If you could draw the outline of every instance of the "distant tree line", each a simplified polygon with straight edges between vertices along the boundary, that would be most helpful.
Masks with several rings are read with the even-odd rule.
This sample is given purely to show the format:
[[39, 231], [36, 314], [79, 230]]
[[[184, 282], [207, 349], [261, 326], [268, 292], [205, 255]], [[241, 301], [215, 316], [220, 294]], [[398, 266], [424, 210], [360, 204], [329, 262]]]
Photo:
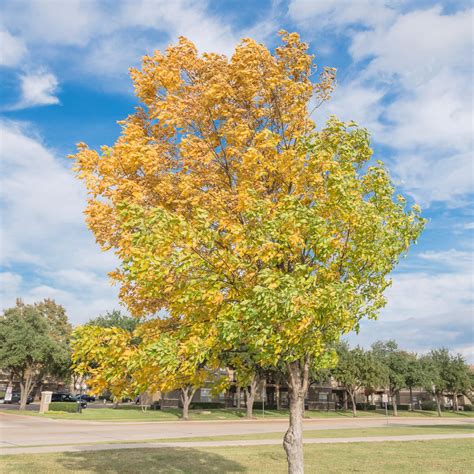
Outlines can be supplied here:
[[[117, 403], [123, 397], [132, 397], [151, 389], [166, 391], [180, 390], [184, 418], [188, 413], [189, 405], [196, 390], [213, 378], [206, 368], [206, 360], [194, 360], [193, 354], [183, 354], [181, 346], [171, 339], [150, 346], [145, 339], [137, 319], [114, 310], [93, 318], [73, 332], [64, 308], [49, 298], [37, 303], [25, 304], [19, 299], [16, 306], [5, 310], [0, 318], [0, 369], [19, 382], [21, 393], [20, 408], [24, 410], [29, 394], [47, 377], [55, 377], [67, 381], [79, 376], [85, 377], [90, 387], [97, 393], [109, 392]], [[414, 388], [422, 388], [432, 394], [439, 417], [443, 407], [443, 396], [452, 397], [452, 410], [458, 410], [458, 395], [465, 395], [472, 403], [473, 389], [473, 373], [461, 354], [452, 354], [446, 348], [436, 349], [422, 355], [400, 349], [395, 341], [375, 342], [368, 351], [358, 346], [351, 348], [347, 342], [341, 342], [321, 358], [319, 369], [313, 370], [310, 376], [312, 383], [326, 382], [333, 379], [346, 390], [354, 417], [357, 413], [356, 395], [363, 390], [366, 395], [382, 390], [387, 393], [395, 416], [397, 415], [397, 397], [402, 389], [410, 390], [410, 409], [414, 409], [412, 393]], [[283, 367], [263, 370], [244, 354], [222, 353], [221, 366], [235, 370], [234, 382], [239, 392], [245, 395], [248, 417], [252, 417], [252, 410], [259, 382], [269, 375], [275, 380], [284, 380]], [[214, 374], [214, 390], [226, 389], [229, 378]]]

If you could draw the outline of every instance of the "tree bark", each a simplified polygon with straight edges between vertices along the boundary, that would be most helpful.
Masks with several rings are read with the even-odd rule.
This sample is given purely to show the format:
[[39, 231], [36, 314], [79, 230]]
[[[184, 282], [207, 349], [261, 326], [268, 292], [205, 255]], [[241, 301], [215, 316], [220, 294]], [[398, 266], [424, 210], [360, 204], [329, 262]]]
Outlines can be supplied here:
[[440, 395], [438, 394], [435, 395], [437, 408], [438, 417], [441, 417], [441, 410]]
[[352, 409], [353, 417], [356, 417], [357, 415], [356, 399], [355, 395], [355, 391], [348, 391], [349, 395], [351, 399]]
[[397, 405], [397, 401], [396, 392], [393, 392], [391, 395], [393, 411], [393, 416], [398, 416]]
[[239, 387], [238, 386], [236, 390], [236, 394], [237, 402], [236, 400], [237, 408], [239, 411], [241, 408], [241, 388]]
[[289, 406], [290, 412], [289, 427], [284, 437], [283, 444], [287, 457], [289, 474], [304, 474], [304, 468], [303, 442], [302, 425], [302, 417], [304, 402], [304, 396], [308, 388], [310, 358], [307, 357], [304, 362], [296, 361], [287, 364], [288, 372]]
[[253, 419], [253, 406], [255, 398], [257, 385], [258, 385], [258, 379], [256, 375], [254, 374], [249, 385], [245, 388], [246, 402], [246, 417], [251, 419], [252, 417]]
[[182, 409], [182, 419], [184, 420], [188, 420], [189, 418], [189, 407], [193, 397], [197, 389], [190, 386], [186, 386], [181, 388], [181, 401], [183, 406]]
[[276, 409], [279, 410], [280, 410], [281, 406], [280, 399], [280, 383], [278, 382], [275, 386], [275, 393]]
[[410, 411], [413, 411], [413, 399], [412, 392], [412, 388], [410, 385], [409, 389], [410, 403], [409, 402]]
[[453, 404], [452, 408], [453, 412], [457, 412], [458, 408], [458, 397], [457, 392], [453, 392]]
[[32, 387], [33, 383], [33, 374], [31, 370], [27, 370], [25, 374], [21, 377], [20, 382], [20, 410], [26, 410], [27, 403], [27, 399]]

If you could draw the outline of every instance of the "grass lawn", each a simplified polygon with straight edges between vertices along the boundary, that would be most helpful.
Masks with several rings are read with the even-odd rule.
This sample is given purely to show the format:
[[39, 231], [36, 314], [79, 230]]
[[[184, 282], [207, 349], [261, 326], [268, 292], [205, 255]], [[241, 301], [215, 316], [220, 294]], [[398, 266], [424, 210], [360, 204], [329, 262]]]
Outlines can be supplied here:
[[[165, 411], [153, 410], [142, 411], [140, 407], [132, 406], [124, 406], [116, 409], [110, 408], [87, 408], [81, 414], [60, 412], [49, 412], [43, 415], [33, 411], [5, 411], [5, 413], [45, 417], [59, 419], [105, 421], [171, 421], [179, 419], [181, 415], [180, 409], [169, 409]], [[236, 420], [245, 418], [245, 410], [227, 409], [199, 409], [190, 411], [190, 419], [197, 420]], [[306, 411], [305, 415], [309, 418], [338, 418], [345, 417], [352, 418], [352, 411]], [[270, 419], [285, 418], [289, 415], [287, 410], [265, 410], [264, 414], [262, 410], [254, 410], [254, 416], [259, 419], [263, 418]], [[399, 417], [437, 417], [436, 412], [420, 411], [411, 412], [405, 411], [399, 411]], [[442, 417], [451, 418], [470, 418], [474, 416], [474, 412], [444, 412]], [[385, 412], [381, 410], [375, 411], [359, 411], [357, 417], [376, 417], [385, 416]]]
[[[430, 434], [463, 434], [474, 433], [474, 424], [452, 425], [447, 424], [428, 426], [421, 425], [401, 426], [392, 426], [368, 428], [333, 429], [317, 430], [304, 430], [304, 438], [347, 438], [354, 437], [387, 436], [417, 435]], [[185, 441], [214, 441], [254, 439], [280, 439], [284, 435], [281, 433], [256, 433], [258, 434], [230, 435], [206, 437], [178, 438], [158, 439], [152, 440], [162, 442]]]
[[[283, 449], [279, 446], [250, 446], [252, 447], [192, 448], [131, 449], [94, 452], [78, 452], [7, 456], [0, 457], [0, 471], [12, 473], [58, 473], [63, 472], [88, 473], [191, 473], [196, 474], [219, 473], [287, 473], [286, 461]], [[427, 473], [471, 473], [474, 460], [472, 440], [451, 440], [407, 442], [337, 444], [321, 445], [306, 445], [305, 450], [306, 473], [319, 472], [330, 473], [351, 472], [368, 473], [379, 472], [402, 473], [414, 472]]]

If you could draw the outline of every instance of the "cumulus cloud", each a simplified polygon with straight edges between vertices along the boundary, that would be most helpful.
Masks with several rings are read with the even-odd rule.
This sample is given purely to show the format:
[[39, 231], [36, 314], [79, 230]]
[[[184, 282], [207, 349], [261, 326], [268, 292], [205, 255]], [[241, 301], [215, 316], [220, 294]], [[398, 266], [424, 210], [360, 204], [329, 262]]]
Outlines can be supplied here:
[[[75, 322], [83, 321], [100, 311], [117, 306], [117, 291], [109, 285], [106, 274], [117, 266], [117, 262], [113, 254], [100, 252], [84, 222], [83, 209], [86, 197], [84, 191], [70, 170], [54, 152], [43, 145], [38, 137], [27, 134], [27, 125], [13, 122], [0, 122], [1, 143], [0, 194], [3, 227], [2, 231], [1, 264], [6, 270], [1, 279], [8, 284], [2, 285], [2, 305], [6, 306], [14, 304], [15, 298], [21, 296], [27, 301], [49, 297], [53, 297], [66, 306]], [[22, 279], [17, 267], [28, 275], [28, 279]]]
[[79, 54], [81, 61], [70, 65], [75, 71], [100, 76], [126, 76], [129, 67], [137, 64], [143, 55], [152, 53], [156, 49], [162, 49], [182, 35], [186, 36], [194, 41], [200, 51], [211, 51], [230, 55], [239, 39], [250, 34], [258, 40], [263, 40], [270, 31], [274, 32], [277, 28], [272, 19], [272, 10], [268, 11], [263, 21], [248, 28], [234, 28], [231, 23], [210, 12], [208, 3], [194, 0], [178, 0], [171, 2], [167, 0], [122, 0], [109, 4], [95, 0], [70, 0], [66, 2], [48, 2], [10, 1], [4, 1], [3, 14], [6, 23], [14, 24], [24, 40], [34, 49], [39, 45], [48, 46], [47, 55], [51, 58], [62, 54], [66, 45]]
[[27, 49], [22, 39], [11, 35], [8, 31], [0, 31], [0, 66], [6, 66], [11, 67], [16, 66], [20, 64], [26, 54]]
[[12, 107], [14, 109], [19, 109], [38, 106], [59, 104], [59, 100], [56, 95], [58, 90], [59, 83], [54, 74], [45, 72], [22, 74], [20, 77], [21, 97], [17, 104]]
[[396, 339], [400, 346], [409, 350], [425, 352], [438, 347], [447, 347], [451, 350], [460, 352], [471, 361], [474, 361], [474, 356], [472, 340], [474, 315], [473, 309], [474, 297], [474, 284], [472, 274], [472, 257], [470, 253], [453, 249], [445, 252], [428, 252], [420, 254], [421, 258], [436, 264], [444, 264], [448, 261], [451, 271], [440, 271], [436, 273], [425, 271], [398, 274], [393, 277], [393, 285], [386, 292], [388, 302], [377, 321], [363, 321], [360, 334], [351, 334], [349, 338], [352, 343], [367, 346], [378, 340]]
[[323, 0], [319, 1], [309, 0], [291, 0], [289, 5], [288, 12], [291, 18], [302, 28], [313, 28], [322, 29], [330, 27], [342, 28], [354, 24], [370, 27], [386, 23], [395, 16], [394, 7], [399, 6], [401, 2], [396, 0], [380, 0], [376, 2], [369, 0]]
[[392, 153], [391, 166], [398, 183], [422, 205], [428, 206], [435, 202], [444, 202], [451, 206], [465, 205], [465, 196], [472, 192], [474, 183], [474, 172], [472, 164], [473, 129], [472, 100], [472, 10], [467, 8], [453, 13], [445, 13], [439, 6], [427, 9], [401, 9], [398, 2], [380, 2], [371, 14], [368, 10], [368, 1], [354, 2], [352, 10], [345, 0], [334, 2], [308, 2], [296, 0], [290, 5], [290, 11], [298, 11], [302, 22], [306, 21], [305, 12], [312, 18], [319, 14], [323, 16], [324, 21], [336, 28], [357, 23], [359, 27], [340, 30], [350, 39], [349, 51], [355, 63], [351, 74], [341, 80], [333, 100], [322, 109], [326, 114], [335, 113], [346, 120], [353, 119], [370, 129], [375, 142], [386, 146]]

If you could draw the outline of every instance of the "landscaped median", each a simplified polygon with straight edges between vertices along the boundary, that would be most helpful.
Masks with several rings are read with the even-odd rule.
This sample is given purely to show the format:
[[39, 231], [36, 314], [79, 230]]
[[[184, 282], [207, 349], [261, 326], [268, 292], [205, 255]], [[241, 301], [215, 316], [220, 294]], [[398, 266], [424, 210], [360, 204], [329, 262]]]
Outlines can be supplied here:
[[[181, 418], [181, 411], [177, 409], [169, 409], [165, 411], [157, 410], [143, 410], [139, 407], [133, 406], [124, 406], [117, 408], [87, 408], [80, 413], [50, 412], [43, 414], [33, 411], [2, 411], [5, 413], [44, 417], [57, 419], [103, 421], [174, 421]], [[233, 409], [208, 409], [190, 410], [189, 420], [234, 420], [245, 419], [245, 411]], [[305, 416], [309, 418], [352, 418], [352, 411], [306, 411]], [[254, 410], [254, 417], [258, 419], [286, 419], [288, 415], [288, 410]], [[430, 411], [398, 411], [398, 417], [411, 417], [438, 418], [436, 412]], [[474, 418], [474, 412], [444, 412], [443, 417], [454, 419]], [[356, 416], [362, 418], [369, 417], [380, 417], [385, 416], [385, 410], [359, 411]], [[389, 412], [389, 418], [393, 414]]]
[[[171, 446], [159, 449], [139, 449], [69, 452], [0, 457], [0, 467], [5, 472], [22, 473], [27, 472], [44, 473], [69, 471], [85, 473], [109, 472], [186, 473], [200, 474], [216, 472], [221, 473], [245, 472], [250, 473], [280, 473], [287, 472], [284, 452], [280, 445], [270, 446], [222, 447], [204, 448], [179, 448]], [[399, 442], [363, 442], [347, 444], [309, 444], [304, 447], [306, 471], [330, 473], [337, 472], [395, 472], [399, 473], [414, 472], [445, 472], [468, 473], [472, 472], [473, 455], [473, 439], [444, 439], [442, 440]]]

